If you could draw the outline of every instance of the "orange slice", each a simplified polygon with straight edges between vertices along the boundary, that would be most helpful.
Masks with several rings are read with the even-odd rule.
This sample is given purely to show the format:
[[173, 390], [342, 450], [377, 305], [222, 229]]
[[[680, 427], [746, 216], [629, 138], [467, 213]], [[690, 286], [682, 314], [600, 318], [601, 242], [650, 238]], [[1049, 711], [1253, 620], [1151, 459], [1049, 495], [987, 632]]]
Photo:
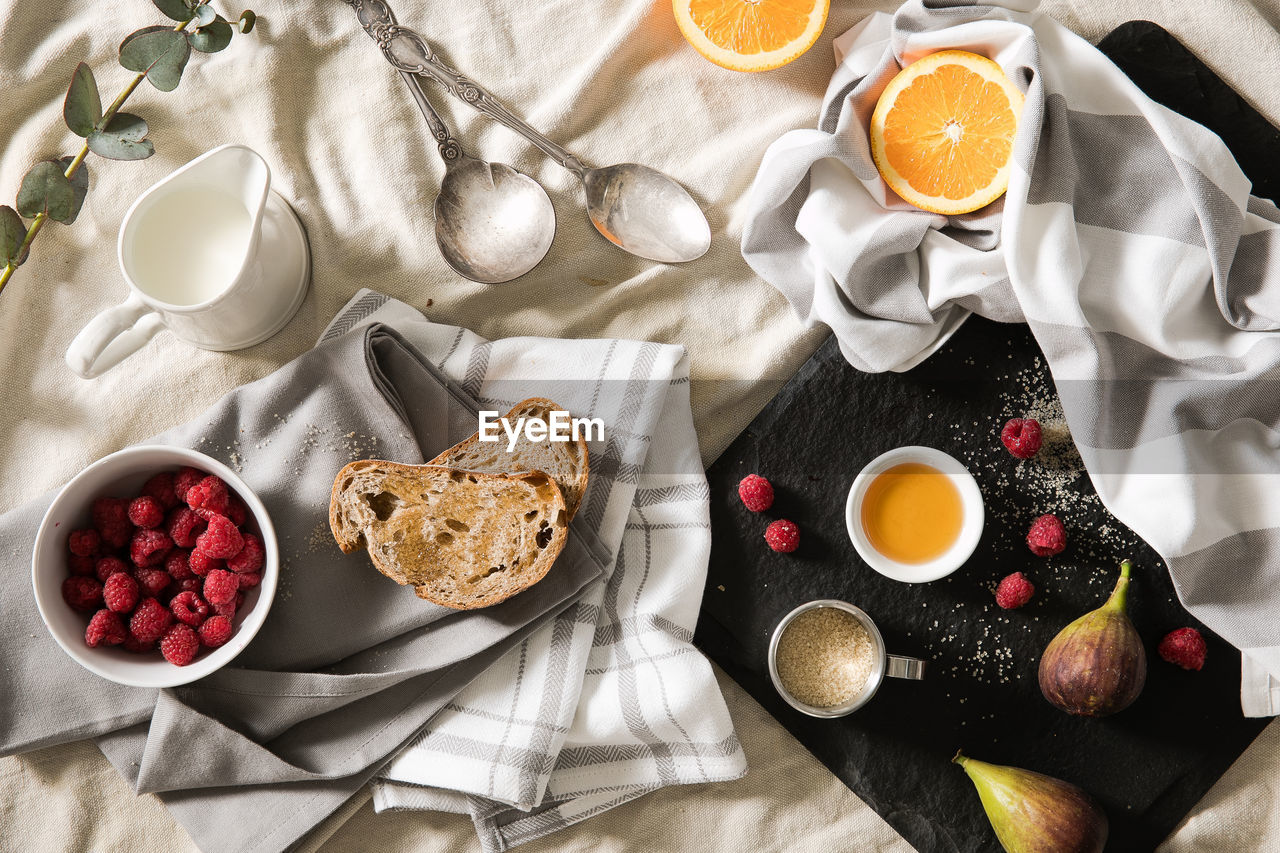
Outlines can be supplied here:
[[829, 0], [672, 0], [676, 21], [683, 35], [698, 52], [716, 64], [736, 71], [759, 71], [777, 68], [796, 59], [815, 43], [823, 29], [829, 11]]
[[1007, 190], [1011, 168], [1013, 144], [1024, 97], [993, 60], [967, 51], [947, 50], [928, 55], [906, 67], [892, 79], [880, 97], [872, 117], [870, 135], [872, 156], [879, 172], [889, 186], [908, 203], [925, 210], [948, 215], [971, 212], [993, 202]]

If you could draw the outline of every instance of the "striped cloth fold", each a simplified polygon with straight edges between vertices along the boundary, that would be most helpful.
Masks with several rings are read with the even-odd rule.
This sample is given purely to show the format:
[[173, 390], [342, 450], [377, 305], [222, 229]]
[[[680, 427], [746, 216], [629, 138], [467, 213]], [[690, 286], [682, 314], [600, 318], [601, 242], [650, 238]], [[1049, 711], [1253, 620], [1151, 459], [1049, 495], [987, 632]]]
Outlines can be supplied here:
[[[1280, 423], [1274, 383], [1280, 363], [1280, 210], [1256, 196], [1225, 145], [1214, 133], [1150, 100], [1100, 52], [1024, 0], [977, 4], [955, 0], [909, 0], [893, 16], [875, 13], [836, 41], [838, 67], [828, 89], [817, 129], [790, 132], [769, 147], [749, 196], [742, 252], [754, 269], [785, 294], [802, 318], [832, 327], [850, 364], [867, 371], [906, 370], [939, 348], [972, 311], [1003, 322], [1028, 322], [1048, 361], [1075, 441], [1103, 504], [1161, 553], [1186, 609], [1244, 653], [1242, 704], [1246, 715], [1280, 714]], [[901, 66], [945, 47], [968, 49], [994, 58], [1026, 94], [1007, 196], [980, 212], [947, 218], [905, 204], [881, 182], [869, 152], [867, 126], [879, 93]]]
[[442, 810], [470, 814], [485, 851], [499, 851], [548, 834], [662, 786], [735, 779], [746, 771], [745, 759], [708, 661], [691, 645], [710, 551], [709, 493], [698, 450], [689, 401], [688, 358], [683, 348], [635, 341], [514, 338], [490, 342], [464, 329], [426, 322], [415, 309], [367, 289], [355, 295], [322, 336], [322, 341], [372, 322], [387, 322], [485, 407], [503, 412], [530, 395], [550, 398], [577, 417], [601, 417], [606, 439], [590, 442], [590, 484], [573, 524], [574, 535], [593, 536], [612, 556], [603, 579], [589, 586], [580, 599], [471, 682], [388, 766], [373, 784], [376, 809]]

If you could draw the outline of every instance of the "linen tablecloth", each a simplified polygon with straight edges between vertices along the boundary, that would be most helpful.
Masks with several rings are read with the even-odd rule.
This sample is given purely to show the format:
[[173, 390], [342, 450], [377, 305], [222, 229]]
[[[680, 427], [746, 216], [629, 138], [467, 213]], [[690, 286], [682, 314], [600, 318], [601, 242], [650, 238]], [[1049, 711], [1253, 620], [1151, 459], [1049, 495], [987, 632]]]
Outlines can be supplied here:
[[[662, 267], [639, 261], [604, 243], [587, 223], [572, 178], [506, 131], [439, 97], [436, 102], [466, 148], [534, 174], [549, 190], [558, 216], [558, 237], [542, 267], [501, 288], [460, 282], [437, 256], [430, 207], [442, 170], [408, 94], [339, 0], [306, 4], [267, 0], [250, 4], [262, 17], [256, 32], [220, 54], [194, 59], [179, 90], [163, 95], [143, 86], [127, 106], [150, 121], [158, 154], [140, 164], [91, 162], [94, 185], [83, 213], [71, 227], [50, 226], [0, 300], [0, 512], [66, 480], [93, 458], [191, 417], [227, 390], [264, 375], [311, 346], [338, 308], [367, 285], [483, 335], [617, 336], [685, 344], [691, 352], [691, 402], [705, 463], [716, 456], [815, 349], [824, 333], [804, 331], [779, 293], [754, 276], [738, 254], [743, 198], [767, 145], [788, 130], [813, 126], [833, 66], [831, 40], [873, 11], [892, 11], [897, 2], [835, 2], [820, 42], [799, 61], [773, 72], [745, 76], [709, 64], [683, 42], [666, 4], [649, 0], [519, 3], [509, 0], [448, 0], [395, 6], [399, 19], [432, 35], [446, 59], [513, 103], [525, 117], [593, 162], [642, 161], [677, 176], [705, 206], [714, 232], [711, 254], [692, 265]], [[275, 186], [295, 205], [308, 229], [315, 265], [312, 291], [296, 319], [275, 339], [248, 351], [223, 355], [190, 350], [163, 334], [121, 369], [90, 384], [73, 379], [61, 361], [67, 344], [90, 316], [125, 297], [115, 264], [115, 236], [126, 206], [146, 187], [206, 149], [231, 140], [251, 145], [273, 165]], [[752, 771], [741, 781], [654, 793], [522, 850], [674, 849], [694, 838], [709, 850], [858, 846], [868, 850], [907, 850], [905, 843], [729, 680], [721, 679]], [[136, 27], [162, 22], [146, 0], [62, 0], [39, 4], [0, 2], [0, 192], [7, 201], [31, 162], [76, 150], [61, 123], [62, 98], [76, 61], [89, 61], [105, 94], [114, 95], [129, 76], [112, 61], [120, 39]], [[53, 850], [124, 849], [142, 834], [181, 850], [187, 840], [154, 798], [133, 796], [95, 749], [82, 743], [0, 762], [0, 821], [14, 845]], [[1092, 42], [1131, 17], [1152, 19], [1170, 31], [1273, 120], [1280, 123], [1280, 88], [1273, 84], [1280, 12], [1270, 0], [1188, 4], [1179, 0], [1050, 0], [1041, 8]], [[1277, 849], [1280, 821], [1280, 727], [1271, 726], [1166, 844], [1167, 851], [1260, 851]], [[375, 845], [430, 851], [479, 850], [470, 820], [455, 815], [381, 814], [357, 799], [313, 837], [310, 846], [345, 852]]]

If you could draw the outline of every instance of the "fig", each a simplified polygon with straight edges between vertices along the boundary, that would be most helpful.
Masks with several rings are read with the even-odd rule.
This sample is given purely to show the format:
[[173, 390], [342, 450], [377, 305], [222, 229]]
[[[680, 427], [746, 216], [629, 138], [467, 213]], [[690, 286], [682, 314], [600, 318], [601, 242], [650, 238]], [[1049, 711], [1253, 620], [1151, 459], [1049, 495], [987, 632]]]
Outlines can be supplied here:
[[989, 764], [969, 758], [958, 752], [952, 761], [961, 765], [976, 787], [985, 811], [1000, 843], [1008, 853], [1101, 853], [1107, 840], [1109, 826], [1106, 814], [1091, 796], [1075, 785], [1038, 773], [1013, 767]]
[[1145, 684], [1147, 668], [1145, 651], [1139, 636], [1126, 614], [1126, 607], [1131, 563], [1127, 560], [1120, 565], [1121, 575], [1106, 604], [1070, 623], [1048, 644], [1040, 661], [1038, 678], [1042, 693], [1051, 704], [1071, 714], [1092, 717], [1103, 717], [1123, 710], [1137, 699]]

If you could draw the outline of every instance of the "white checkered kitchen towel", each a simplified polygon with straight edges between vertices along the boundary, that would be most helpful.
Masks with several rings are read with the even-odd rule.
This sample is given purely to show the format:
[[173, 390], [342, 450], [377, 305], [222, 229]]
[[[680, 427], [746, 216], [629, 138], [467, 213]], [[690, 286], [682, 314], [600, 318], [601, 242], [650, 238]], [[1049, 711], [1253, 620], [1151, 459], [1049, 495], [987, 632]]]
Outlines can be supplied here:
[[689, 405], [688, 360], [683, 348], [634, 341], [515, 338], [489, 342], [464, 329], [427, 322], [411, 307], [366, 289], [355, 296], [323, 334], [321, 341], [373, 322], [387, 322], [485, 407], [502, 411], [529, 395], [550, 397], [577, 417], [599, 417], [605, 422], [605, 440], [590, 442], [590, 485], [574, 525], [587, 524], [615, 557], [602, 580], [589, 587], [581, 599], [505, 656], [468, 687], [388, 767], [374, 785], [375, 808], [455, 811], [471, 815], [485, 851], [503, 850], [557, 830], [658, 787], [738, 778], [747, 767], [708, 661], [690, 644], [706, 573], [710, 544], [708, 494]]
[[[802, 318], [831, 325], [849, 362], [868, 371], [905, 370], [935, 351], [972, 311], [1002, 321], [1028, 323], [1048, 360], [1070, 427], [1098, 493], [1110, 511], [1152, 545], [1166, 560], [1183, 605], [1244, 653], [1242, 704], [1247, 715], [1280, 714], [1280, 418], [1276, 380], [1280, 366], [1280, 211], [1270, 202], [1251, 196], [1249, 183], [1218, 136], [1150, 100], [1095, 48], [1036, 10], [1036, 0], [1006, 0], [979, 5], [961, 0], [910, 0], [893, 15], [875, 14], [836, 41], [838, 68], [826, 94], [818, 129], [790, 132], [768, 149], [750, 196], [742, 251], [753, 268], [785, 294]], [[1026, 93], [1010, 185], [1004, 200], [976, 214], [947, 218], [905, 204], [881, 182], [868, 151], [867, 125], [879, 93], [901, 66], [945, 47], [990, 55]]]

